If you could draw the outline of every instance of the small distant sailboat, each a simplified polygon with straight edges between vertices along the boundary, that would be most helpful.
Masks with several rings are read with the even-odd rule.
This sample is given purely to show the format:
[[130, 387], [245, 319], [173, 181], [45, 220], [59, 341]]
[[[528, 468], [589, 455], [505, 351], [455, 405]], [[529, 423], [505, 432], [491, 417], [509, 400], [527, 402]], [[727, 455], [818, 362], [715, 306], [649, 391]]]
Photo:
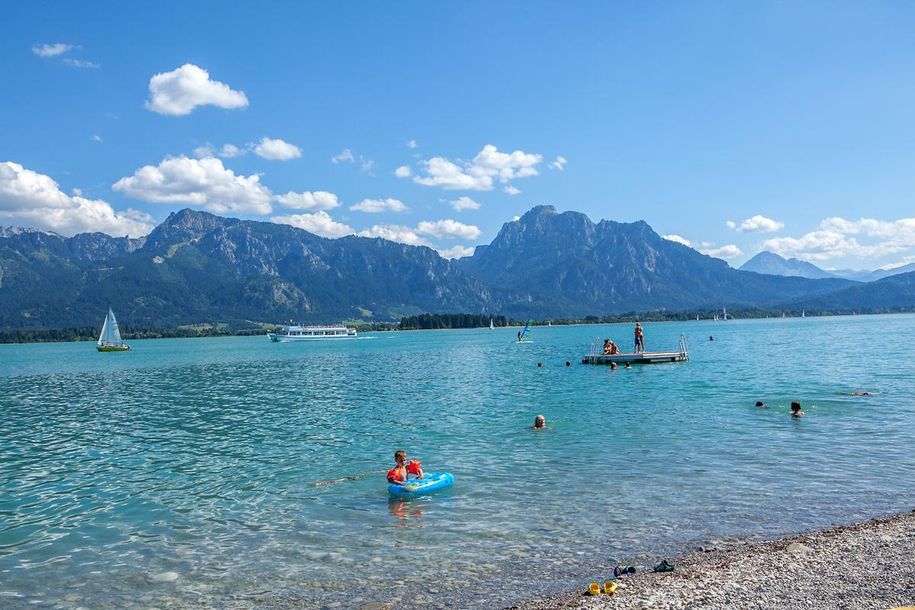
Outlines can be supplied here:
[[494, 330], [495, 328], [494, 323], [492, 317], [490, 320], [490, 324], [489, 326], [490, 330]]
[[124, 343], [121, 337], [118, 324], [112, 309], [109, 307], [97, 344], [97, 350], [100, 352], [115, 352], [128, 351], [131, 349], [128, 344]]
[[800, 317], [805, 318], [806, 318], [805, 310], [802, 310], [802, 316]]

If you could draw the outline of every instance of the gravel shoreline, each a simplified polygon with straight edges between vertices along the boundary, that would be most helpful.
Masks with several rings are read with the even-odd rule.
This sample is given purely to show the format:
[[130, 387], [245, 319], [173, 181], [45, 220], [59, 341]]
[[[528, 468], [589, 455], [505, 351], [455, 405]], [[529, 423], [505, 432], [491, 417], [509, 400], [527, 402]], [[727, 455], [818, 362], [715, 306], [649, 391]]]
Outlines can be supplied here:
[[[702, 548], [675, 559], [676, 571], [653, 574], [647, 566], [641, 566], [635, 575], [618, 577], [619, 588], [613, 595], [585, 596], [588, 583], [584, 581], [578, 590], [529, 600], [509, 608], [513, 610], [581, 609], [670, 610], [678, 609], [703, 610], [731, 608], [744, 610], [797, 609], [885, 610], [915, 604], [915, 516], [914, 512], [787, 537], [772, 541], [739, 544], [721, 548]], [[612, 573], [612, 566], [608, 566], [609, 574], [600, 576], [601, 585]]]

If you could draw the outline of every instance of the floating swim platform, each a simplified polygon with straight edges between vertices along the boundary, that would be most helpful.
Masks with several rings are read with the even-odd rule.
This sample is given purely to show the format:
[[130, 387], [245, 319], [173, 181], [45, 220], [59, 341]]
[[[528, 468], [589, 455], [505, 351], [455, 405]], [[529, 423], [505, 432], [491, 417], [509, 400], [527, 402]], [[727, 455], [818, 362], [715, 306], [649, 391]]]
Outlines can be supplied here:
[[399, 497], [415, 497], [450, 488], [454, 482], [454, 476], [448, 472], [433, 472], [431, 473], [425, 473], [424, 479], [409, 479], [406, 485], [391, 484], [387, 487], [390, 494]]
[[582, 358], [582, 364], [599, 364], [608, 365], [612, 363], [619, 364], [646, 364], [680, 362], [689, 361], [689, 355], [685, 337], [681, 335], [679, 348], [677, 351], [659, 352], [621, 353], [610, 355], [605, 355], [599, 351], [597, 346], [601, 345], [599, 338], [594, 344], [591, 352]]

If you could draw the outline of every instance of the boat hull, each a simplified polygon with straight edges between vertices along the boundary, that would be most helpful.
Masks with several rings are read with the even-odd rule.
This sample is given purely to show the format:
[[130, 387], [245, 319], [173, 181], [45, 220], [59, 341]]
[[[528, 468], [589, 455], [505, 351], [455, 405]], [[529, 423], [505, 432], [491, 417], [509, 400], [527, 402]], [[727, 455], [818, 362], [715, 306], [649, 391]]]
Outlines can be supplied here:
[[132, 350], [128, 345], [124, 344], [119, 346], [107, 345], [97, 345], [96, 347], [97, 351], [102, 352], [124, 352]]
[[279, 335], [270, 333], [267, 336], [270, 341], [275, 342], [291, 342], [314, 341], [330, 341], [350, 339], [356, 339], [357, 335], [355, 334], [323, 336], [293, 336]]

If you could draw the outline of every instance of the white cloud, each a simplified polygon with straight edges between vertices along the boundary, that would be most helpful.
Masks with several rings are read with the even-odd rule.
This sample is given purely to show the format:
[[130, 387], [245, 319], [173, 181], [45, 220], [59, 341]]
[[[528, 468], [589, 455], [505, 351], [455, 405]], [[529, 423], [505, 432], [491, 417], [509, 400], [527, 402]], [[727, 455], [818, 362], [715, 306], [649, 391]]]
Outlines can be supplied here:
[[702, 253], [714, 257], [728, 260], [736, 258], [743, 254], [739, 247], [733, 244], [729, 244], [716, 248], [707, 248], [699, 250]]
[[136, 170], [132, 176], [122, 178], [113, 185], [113, 189], [133, 198], [154, 203], [184, 203], [203, 207], [208, 210], [218, 213], [234, 212], [239, 213], [268, 214], [272, 211], [271, 205], [272, 193], [267, 187], [261, 184], [257, 175], [246, 176], [234, 174], [232, 170], [225, 168], [219, 159], [211, 157], [200, 159], [192, 159], [182, 155], [178, 157], [167, 157], [156, 166], [147, 165]]
[[277, 196], [276, 200], [288, 208], [306, 210], [310, 209], [315, 210], [326, 210], [335, 208], [341, 206], [336, 194], [324, 191], [304, 192], [298, 193], [289, 191], [284, 195]]
[[48, 58], [62, 55], [68, 52], [74, 48], [73, 45], [62, 43], [57, 43], [51, 44], [34, 45], [32, 48], [32, 52], [39, 57]]
[[101, 137], [97, 134], [93, 134], [91, 137], [91, 140], [95, 142], [101, 143], [103, 141]]
[[264, 136], [254, 148], [254, 153], [264, 159], [273, 160], [288, 160], [301, 157], [301, 151], [299, 147], [279, 139], [272, 139]]
[[351, 163], [355, 163], [355, 158], [351, 150], [347, 148], [340, 153], [331, 157], [331, 162], [335, 164], [343, 162]]
[[414, 182], [427, 186], [435, 186], [450, 190], [492, 190], [495, 179], [505, 184], [515, 179], [538, 175], [536, 167], [542, 160], [542, 156], [517, 150], [511, 153], [500, 152], [495, 146], [488, 144], [470, 161], [453, 162], [443, 157], [433, 157], [421, 162], [426, 175], [413, 177]]
[[562, 156], [557, 156], [553, 161], [549, 163], [548, 168], [556, 170], [563, 171], [566, 164], [567, 164], [567, 160]]
[[275, 223], [291, 225], [305, 230], [320, 236], [331, 238], [341, 237], [353, 233], [353, 229], [346, 224], [335, 221], [323, 210], [310, 214], [300, 214], [284, 216], [275, 216], [270, 219]]
[[824, 219], [816, 230], [807, 233], [797, 238], [791, 237], [773, 238], [762, 242], [761, 247], [787, 257], [792, 256], [806, 260], [822, 261], [845, 257], [873, 259], [905, 251], [915, 247], [915, 218], [905, 218], [894, 221], [884, 221], [864, 218], [854, 221], [836, 217]]
[[49, 176], [26, 169], [21, 165], [13, 162], [2, 162], [0, 166], [0, 211], [10, 212], [15, 211], [29, 210], [34, 208], [51, 209], [67, 209], [72, 207], [72, 199], [60, 190], [57, 183]]
[[86, 69], [96, 69], [100, 67], [100, 64], [85, 60], [78, 59], [72, 58], [64, 58], [63, 61], [66, 64], [74, 67]]
[[350, 207], [350, 210], [366, 212], [367, 213], [381, 213], [386, 211], [397, 212], [403, 212], [408, 210], [407, 206], [402, 201], [392, 198], [384, 199], [365, 199], [358, 203]]
[[784, 223], [771, 219], [761, 215], [756, 215], [746, 219], [738, 226], [732, 220], [725, 223], [728, 228], [735, 229], [739, 232], [766, 233], [776, 232], [784, 227]]
[[365, 158], [361, 155], [355, 155], [348, 147], [338, 154], [331, 157], [331, 162], [335, 164], [342, 163], [354, 163], [359, 162], [361, 171], [370, 175], [375, 176], [372, 172], [375, 166], [375, 160]]
[[663, 235], [662, 237], [667, 240], [682, 244], [688, 247], [692, 247], [692, 243], [687, 239], [679, 235], [675, 234], [670, 234], [668, 235]]
[[465, 172], [461, 167], [442, 157], [434, 157], [421, 162], [426, 172], [426, 176], [416, 176], [412, 182], [426, 186], [439, 186], [445, 189], [454, 190], [488, 191], [492, 189], [492, 177], [487, 175], [480, 175], [474, 176]]
[[467, 196], [463, 196], [449, 202], [450, 204], [456, 211], [471, 210], [475, 210], [480, 208], [481, 204]]
[[512, 222], [514, 222], [519, 221], [521, 217], [518, 215], [516, 215], [512, 217]]
[[915, 256], [906, 256], [901, 259], [893, 263], [883, 265], [878, 269], [885, 270], [892, 270], [915, 262]]
[[513, 196], [521, 193], [520, 189], [517, 188], [512, 185], [506, 185], [502, 190], [506, 193]]
[[409, 166], [401, 166], [396, 169], [394, 173], [396, 177], [402, 178], [411, 176], [412, 172]]
[[494, 176], [498, 176], [500, 181], [505, 182], [512, 179], [537, 175], [536, 165], [542, 161], [542, 156], [538, 154], [527, 153], [517, 150], [511, 153], [499, 152], [495, 146], [486, 144], [473, 160], [474, 167], [486, 168]]
[[419, 235], [415, 230], [408, 227], [397, 225], [374, 225], [370, 228], [359, 232], [358, 235], [364, 237], [377, 238], [381, 238], [400, 243], [410, 245], [431, 247], [431, 244], [424, 238]]
[[406, 142], [406, 146], [411, 149], [415, 149], [419, 146], [418, 145], [417, 141], [415, 139], [411, 139]]
[[190, 114], [197, 106], [212, 105], [226, 109], [247, 107], [249, 103], [244, 92], [234, 90], [224, 83], [211, 80], [207, 71], [195, 65], [188, 63], [170, 72], [159, 73], [150, 78], [149, 84], [150, 98], [146, 103], [146, 108], [156, 113], [176, 116]]
[[248, 153], [246, 148], [240, 147], [230, 143], [224, 144], [217, 152], [212, 144], [208, 143], [203, 146], [198, 147], [194, 149], [194, 155], [199, 158], [203, 158], [217, 156], [221, 158], [232, 158], [242, 156]]
[[442, 257], [449, 259], [462, 258], [474, 255], [475, 247], [468, 247], [457, 245], [450, 248], [442, 250], [437, 250]]
[[25, 168], [21, 165], [13, 162], [0, 163], [0, 218], [4, 224], [9, 223], [23, 224], [30, 227], [54, 231], [66, 235], [71, 235], [82, 232], [101, 232], [116, 236], [128, 235], [135, 237], [147, 234], [153, 227], [153, 219], [147, 214], [131, 209], [117, 212], [105, 201], [88, 199], [80, 196], [80, 189], [74, 189], [75, 196], [69, 196], [62, 192], [56, 182], [48, 176]]
[[492, 190], [492, 177], [488, 175], [472, 175], [466, 172], [458, 165], [442, 157], [434, 157], [421, 162], [425, 170], [425, 176], [417, 176], [413, 178], [414, 182], [427, 186], [436, 186], [451, 190]]
[[418, 232], [439, 238], [452, 239], [456, 238], [463, 239], [476, 239], [483, 233], [477, 226], [469, 225], [450, 219], [446, 219], [436, 221], [422, 221], [417, 226]]
[[208, 143], [194, 149], [193, 154], [198, 158], [204, 158], [211, 157], [215, 156], [215, 150], [212, 144]]
[[242, 156], [246, 154], [246, 150], [231, 143], [228, 143], [223, 145], [218, 154], [219, 157], [224, 158], [232, 158]]

